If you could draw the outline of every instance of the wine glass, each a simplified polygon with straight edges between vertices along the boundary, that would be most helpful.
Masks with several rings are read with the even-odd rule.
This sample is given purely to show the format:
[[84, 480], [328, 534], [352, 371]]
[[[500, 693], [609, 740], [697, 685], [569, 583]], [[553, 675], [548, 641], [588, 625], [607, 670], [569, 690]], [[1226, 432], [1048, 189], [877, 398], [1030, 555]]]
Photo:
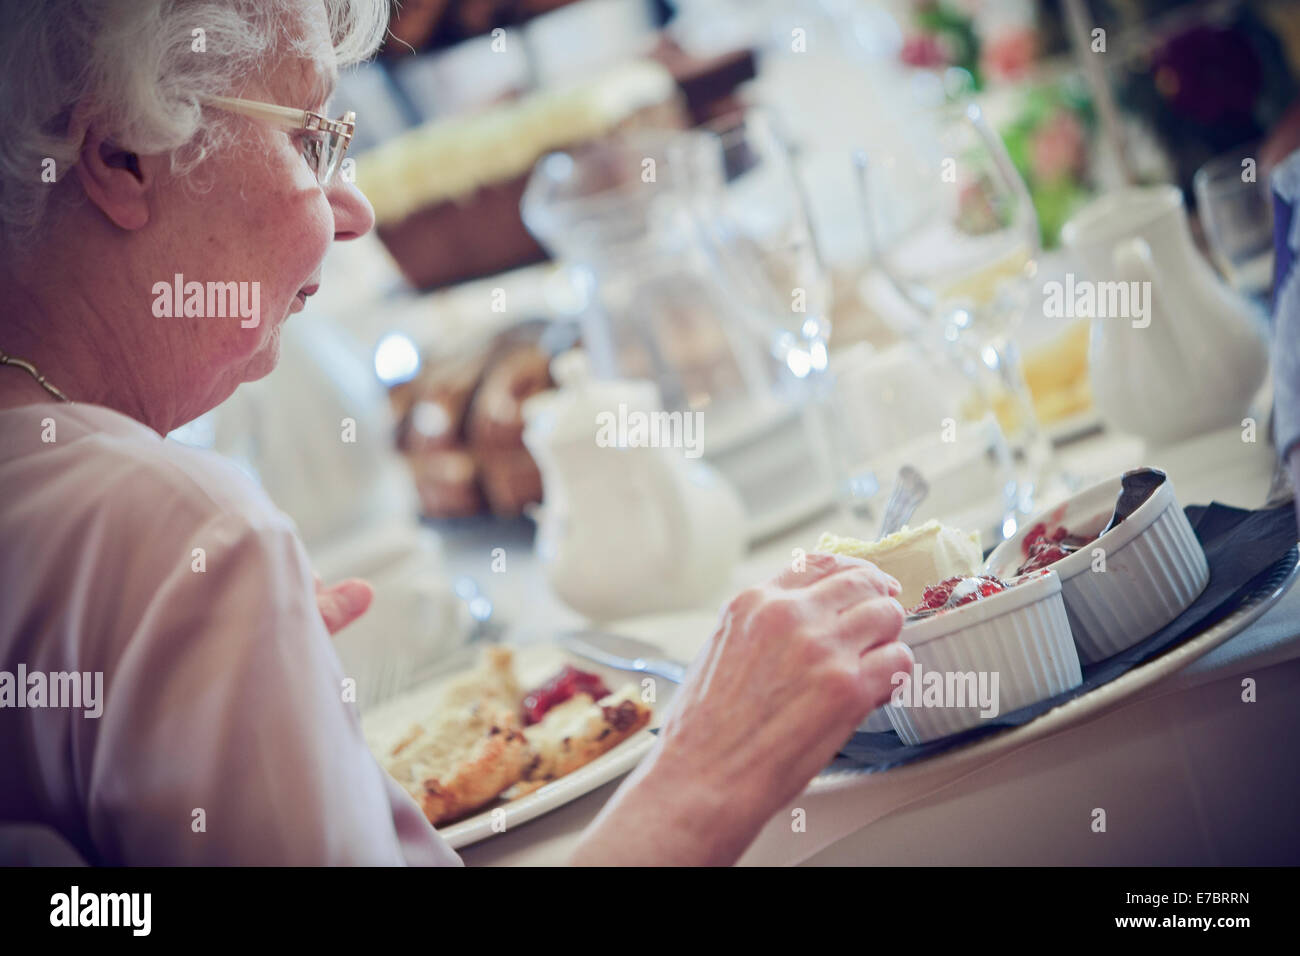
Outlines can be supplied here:
[[829, 311], [830, 283], [816, 243], [808, 212], [807, 199], [794, 156], [766, 112], [752, 108], [701, 127], [702, 136], [682, 137], [678, 148], [691, 151], [694, 220], [719, 279], [725, 284], [741, 319], [770, 342], [773, 356], [796, 382], [815, 382], [826, 367], [826, 345], [830, 332]]
[[710, 267], [738, 323], [766, 345], [771, 379], [780, 400], [801, 410], [814, 458], [815, 478], [828, 487], [840, 484], [830, 403], [833, 383], [828, 372], [830, 279], [817, 246], [798, 162], [769, 114], [757, 107], [723, 117], [678, 139], [674, 162], [689, 167], [692, 192], [689, 213]]
[[1034, 493], [1051, 455], [1039, 426], [1013, 335], [1027, 308], [1040, 250], [1038, 221], [1027, 190], [998, 136], [988, 127], [977, 104], [947, 105], [915, 125], [910, 139], [856, 158], [862, 179], [864, 209], [876, 264], [905, 298], [934, 319], [944, 343], [953, 349], [975, 386], [966, 413], [972, 419], [992, 410], [1001, 424], [1016, 463], [1017, 510], [1026, 515], [1034, 511]]
[[902, 464], [919, 468], [933, 488], [925, 513], [964, 522], [963, 527], [978, 528], [991, 545], [1000, 541], [1015, 510], [1016, 484], [1004, 438], [993, 416], [974, 414], [958, 440], [950, 434], [966, 377], [944, 357], [902, 348], [876, 357], [841, 352], [833, 364], [829, 357], [831, 284], [810, 214], [809, 188], [814, 167], [788, 146], [767, 112], [755, 109], [725, 118], [680, 140], [680, 148], [690, 155], [691, 211], [712, 271], [739, 323], [765, 342], [778, 374], [773, 377], [786, 402], [800, 407], [818, 478], [833, 491], [844, 532], [875, 537], [883, 504]]

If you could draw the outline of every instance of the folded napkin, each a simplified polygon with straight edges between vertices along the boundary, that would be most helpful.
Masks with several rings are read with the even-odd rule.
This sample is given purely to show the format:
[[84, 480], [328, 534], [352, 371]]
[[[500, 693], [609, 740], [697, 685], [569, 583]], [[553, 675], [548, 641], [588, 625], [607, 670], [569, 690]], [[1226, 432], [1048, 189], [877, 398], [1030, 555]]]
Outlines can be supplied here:
[[1280, 578], [1297, 561], [1297, 531], [1295, 507], [1290, 503], [1269, 510], [1249, 511], [1213, 503], [1208, 506], [1189, 506], [1184, 510], [1207, 556], [1211, 580], [1200, 597], [1172, 622], [1128, 650], [1083, 668], [1083, 683], [1077, 688], [1015, 711], [982, 721], [980, 725], [958, 734], [914, 746], [905, 745], [894, 733], [856, 733], [844, 746], [831, 766], [836, 769], [855, 768], [876, 772], [890, 769], [973, 741], [1005, 728], [1021, 725], [1064, 702], [1085, 693], [1198, 634], [1229, 615], [1269, 583]]

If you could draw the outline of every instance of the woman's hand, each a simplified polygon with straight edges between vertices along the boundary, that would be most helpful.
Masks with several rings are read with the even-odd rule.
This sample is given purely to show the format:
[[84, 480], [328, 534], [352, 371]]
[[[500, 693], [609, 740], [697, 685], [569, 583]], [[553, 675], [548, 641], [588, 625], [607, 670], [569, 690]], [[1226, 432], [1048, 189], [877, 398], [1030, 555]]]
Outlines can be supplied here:
[[768, 583], [742, 592], [724, 609], [717, 631], [691, 666], [654, 749], [591, 826], [574, 858], [576, 863], [730, 863], [737, 860], [773, 812], [797, 795], [834, 754], [871, 710], [889, 700], [895, 673], [912, 673], [912, 652], [897, 640], [905, 614], [897, 599], [899, 583], [867, 561], [837, 555], [811, 554], [802, 569], [789, 569]]
[[317, 604], [326, 627], [332, 636], [362, 615], [369, 607], [373, 598], [373, 589], [366, 581], [359, 579], [347, 579], [327, 587], [322, 584], [319, 575], [315, 575], [316, 594]]

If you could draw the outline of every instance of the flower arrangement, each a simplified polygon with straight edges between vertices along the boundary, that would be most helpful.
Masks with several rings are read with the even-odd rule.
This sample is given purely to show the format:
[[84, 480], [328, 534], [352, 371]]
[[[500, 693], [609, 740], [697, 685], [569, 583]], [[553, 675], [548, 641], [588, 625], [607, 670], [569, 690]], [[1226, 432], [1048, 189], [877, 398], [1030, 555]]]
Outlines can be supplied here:
[[1028, 187], [1039, 220], [1041, 240], [1045, 248], [1054, 247], [1058, 242], [1061, 226], [1090, 193], [1094, 185], [1091, 175], [1091, 144], [1096, 125], [1096, 117], [1085, 88], [1075, 77], [1036, 85], [1026, 88], [1020, 111], [1014, 120], [1000, 129], [1008, 153]]

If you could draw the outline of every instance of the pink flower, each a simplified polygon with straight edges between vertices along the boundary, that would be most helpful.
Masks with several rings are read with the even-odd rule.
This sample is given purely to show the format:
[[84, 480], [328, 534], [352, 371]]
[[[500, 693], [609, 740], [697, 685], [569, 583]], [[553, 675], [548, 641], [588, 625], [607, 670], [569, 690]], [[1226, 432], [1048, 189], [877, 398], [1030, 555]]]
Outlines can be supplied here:
[[944, 67], [950, 62], [948, 51], [937, 36], [925, 34], [911, 36], [906, 40], [901, 51], [901, 60], [911, 66], [923, 68]]
[[1013, 28], [996, 36], [986, 43], [981, 59], [984, 70], [991, 76], [1009, 80], [1015, 79], [1027, 72], [1035, 57], [1037, 46], [1036, 36], [1033, 30], [1026, 28]]
[[1082, 169], [1084, 158], [1084, 130], [1074, 113], [1059, 109], [1055, 114], [1034, 133], [1031, 145], [1031, 167], [1035, 178], [1041, 181], [1052, 181], [1066, 177]]

